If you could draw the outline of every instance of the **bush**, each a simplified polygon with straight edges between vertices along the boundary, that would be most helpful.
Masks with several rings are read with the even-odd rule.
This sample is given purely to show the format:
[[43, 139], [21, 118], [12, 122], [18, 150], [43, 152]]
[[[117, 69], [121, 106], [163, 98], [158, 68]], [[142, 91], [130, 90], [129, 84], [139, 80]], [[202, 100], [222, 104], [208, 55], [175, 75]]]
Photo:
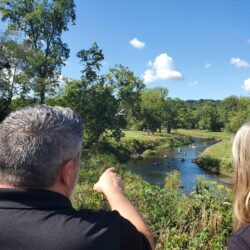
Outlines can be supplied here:
[[156, 152], [155, 150], [148, 149], [144, 151], [142, 155], [143, 158], [146, 158], [157, 153]]
[[205, 169], [213, 172], [218, 173], [220, 172], [220, 167], [221, 163], [220, 159], [214, 158], [210, 156], [206, 155], [205, 156], [201, 156], [196, 159], [196, 164]]

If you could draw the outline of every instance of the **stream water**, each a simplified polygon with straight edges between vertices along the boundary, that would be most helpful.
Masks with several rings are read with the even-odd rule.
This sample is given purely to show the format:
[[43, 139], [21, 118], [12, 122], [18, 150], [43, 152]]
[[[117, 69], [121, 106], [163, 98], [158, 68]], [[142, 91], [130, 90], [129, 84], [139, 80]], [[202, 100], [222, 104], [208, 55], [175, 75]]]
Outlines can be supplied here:
[[176, 170], [180, 172], [181, 183], [183, 190], [188, 192], [192, 191], [194, 187], [198, 180], [197, 179], [198, 176], [203, 176], [204, 179], [209, 180], [215, 181], [219, 184], [225, 184], [221, 182], [218, 175], [210, 173], [203, 169], [198, 166], [193, 162], [203, 150], [215, 143], [215, 141], [213, 140], [197, 138], [193, 138], [195, 143], [187, 146], [177, 147], [169, 148], [171, 149], [162, 150], [149, 158], [140, 160], [134, 159], [127, 162], [127, 166], [129, 170], [141, 176], [145, 180], [152, 184], [163, 186], [165, 184], [165, 180], [167, 173]]

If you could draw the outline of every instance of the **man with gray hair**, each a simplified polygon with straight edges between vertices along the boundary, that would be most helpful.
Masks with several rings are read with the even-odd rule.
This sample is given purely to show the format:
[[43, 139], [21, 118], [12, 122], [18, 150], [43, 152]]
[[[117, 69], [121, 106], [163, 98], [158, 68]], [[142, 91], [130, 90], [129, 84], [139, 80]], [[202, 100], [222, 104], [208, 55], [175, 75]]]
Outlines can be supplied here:
[[109, 250], [122, 249], [127, 250], [154, 249], [154, 244], [152, 234], [135, 208], [126, 197], [123, 192], [123, 182], [116, 173], [115, 168], [110, 168], [105, 171], [93, 188], [96, 192], [103, 193], [108, 200], [112, 211], [92, 211], [87, 209], [75, 210], [69, 200], [76, 185], [80, 167], [80, 159], [82, 148], [82, 119], [69, 108], [53, 107], [43, 105], [38, 107], [30, 107], [11, 113], [0, 125], [0, 221], [1, 225], [0, 244], [0, 249], [75, 249], [94, 250], [105, 249]]

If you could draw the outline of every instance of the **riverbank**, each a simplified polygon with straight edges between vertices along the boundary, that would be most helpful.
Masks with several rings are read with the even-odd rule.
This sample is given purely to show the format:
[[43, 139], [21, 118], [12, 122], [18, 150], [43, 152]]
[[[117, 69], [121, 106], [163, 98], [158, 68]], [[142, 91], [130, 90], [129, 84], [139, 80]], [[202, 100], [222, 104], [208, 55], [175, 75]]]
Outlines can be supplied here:
[[113, 140], [103, 144], [99, 149], [101, 153], [102, 152], [109, 154], [110, 153], [114, 154], [120, 162], [125, 162], [132, 158], [140, 159], [141, 158], [146, 158], [153, 154], [155, 154], [158, 150], [165, 149], [172, 147], [176, 147], [184, 145], [192, 144], [192, 139], [190, 136], [182, 135], [161, 133], [147, 134], [147, 132], [141, 131], [133, 131], [123, 130], [124, 136], [119, 142]]
[[184, 135], [205, 138], [209, 138], [217, 140], [217, 143], [211, 146], [202, 152], [199, 156], [196, 161], [197, 165], [207, 170], [217, 174], [221, 174], [221, 179], [226, 179], [230, 182], [232, 181], [233, 173], [232, 156], [231, 151], [232, 145], [233, 135], [228, 133], [222, 132], [214, 132], [199, 130], [192, 130], [178, 129], [175, 133]]
[[[125, 136], [122, 138], [121, 143], [127, 144], [126, 143], [130, 141], [136, 142], [134, 141], [136, 141], [140, 143], [141, 144], [146, 144], [146, 149], [142, 154], [141, 156], [145, 158], [150, 155], [157, 151], [162, 149], [166, 149], [172, 147], [176, 147], [186, 145], [192, 143], [192, 139], [190, 136], [182, 135], [171, 134], [161, 133], [147, 134], [146, 132], [142, 131], [123, 131]], [[150, 153], [150, 149], [151, 151], [153, 153]]]

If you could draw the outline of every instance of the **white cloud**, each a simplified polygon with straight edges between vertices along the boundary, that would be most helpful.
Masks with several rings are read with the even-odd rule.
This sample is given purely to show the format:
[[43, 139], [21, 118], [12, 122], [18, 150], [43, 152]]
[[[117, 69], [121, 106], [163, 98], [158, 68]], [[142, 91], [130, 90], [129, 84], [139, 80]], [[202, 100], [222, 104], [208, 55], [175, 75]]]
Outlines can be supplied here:
[[71, 66], [71, 62], [70, 64], [69, 60], [65, 60], [67, 61], [64, 61], [65, 66]]
[[150, 67], [153, 65], [152, 61], [150, 59], [147, 63], [147, 66]]
[[147, 64], [147, 66], [151, 69], [146, 70], [143, 75], [144, 82], [147, 83], [159, 80], [165, 80], [182, 78], [182, 73], [178, 71], [175, 70], [173, 63], [173, 59], [165, 53], [163, 53], [158, 56], [157, 56], [153, 62], [150, 60]]
[[190, 82], [189, 81], [188, 86], [193, 87], [198, 85], [200, 83], [197, 81], [192, 81], [194, 82]]
[[247, 62], [239, 58], [231, 58], [231, 59], [230, 63], [234, 65], [239, 68], [245, 67], [246, 68], [250, 67], [250, 64]]
[[211, 68], [211, 64], [210, 63], [206, 63], [204, 66], [204, 68], [207, 68], [205, 69]]
[[242, 86], [245, 91], [250, 91], [250, 78], [249, 78], [244, 81], [244, 85]]
[[140, 48], [139, 49], [144, 47], [145, 45], [145, 43], [141, 41], [136, 38], [133, 39], [128, 42], [134, 47], [136, 48]]

